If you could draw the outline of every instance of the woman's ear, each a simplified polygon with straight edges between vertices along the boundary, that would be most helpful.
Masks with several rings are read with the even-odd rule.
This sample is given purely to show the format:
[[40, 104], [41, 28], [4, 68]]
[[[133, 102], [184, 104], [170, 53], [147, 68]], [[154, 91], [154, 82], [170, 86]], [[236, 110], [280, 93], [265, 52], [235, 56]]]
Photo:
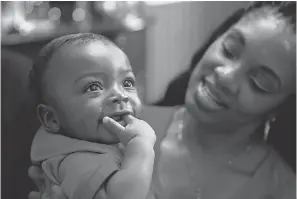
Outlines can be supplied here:
[[42, 124], [45, 129], [50, 132], [54, 133], [58, 133], [60, 129], [60, 124], [56, 113], [54, 109], [50, 106], [42, 104], [39, 104], [37, 107], [37, 114], [38, 118]]

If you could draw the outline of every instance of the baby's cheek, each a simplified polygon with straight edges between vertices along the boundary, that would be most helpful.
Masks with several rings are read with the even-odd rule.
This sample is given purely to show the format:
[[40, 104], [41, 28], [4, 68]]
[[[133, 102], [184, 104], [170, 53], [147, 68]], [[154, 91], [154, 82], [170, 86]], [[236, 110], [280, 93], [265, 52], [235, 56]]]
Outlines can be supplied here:
[[59, 106], [58, 112], [58, 116], [60, 124], [65, 127], [66, 126], [70, 126], [73, 120], [75, 121], [77, 116], [77, 107], [74, 107], [70, 104], [63, 104]]
[[102, 104], [99, 102], [95, 100], [91, 101], [92, 100], [89, 101], [81, 102], [73, 104], [71, 105], [73, 106], [69, 107], [68, 116], [71, 121], [75, 123], [87, 123], [93, 121], [91, 120], [96, 120], [96, 118], [99, 118], [100, 114], [102, 111]]
[[84, 109], [88, 109], [87, 113], [88, 112], [89, 112], [93, 114], [97, 114], [102, 112], [104, 107], [103, 108], [104, 104], [104, 99], [101, 98], [103, 97], [95, 97], [97, 98], [93, 98], [88, 100], [81, 104], [83, 108]]
[[88, 139], [92, 139], [96, 135], [99, 122], [98, 120], [100, 116], [102, 108], [101, 106], [82, 106], [78, 109], [78, 111], [71, 121], [72, 127], [76, 132], [76, 134], [80, 136], [80, 138], [88, 140]]
[[130, 98], [130, 101], [133, 109], [136, 113], [136, 115], [140, 113], [141, 109], [142, 103], [138, 95], [136, 94]]

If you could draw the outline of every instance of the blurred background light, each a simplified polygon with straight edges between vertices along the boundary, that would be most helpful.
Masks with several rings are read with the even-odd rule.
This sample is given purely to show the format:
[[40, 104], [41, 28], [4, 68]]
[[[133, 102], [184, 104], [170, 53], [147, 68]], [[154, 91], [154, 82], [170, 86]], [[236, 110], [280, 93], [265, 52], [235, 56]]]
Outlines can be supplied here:
[[59, 18], [60, 20], [61, 14], [61, 10], [59, 8], [55, 7], [51, 8], [48, 12], [48, 16], [49, 20], [54, 21], [58, 20]]
[[86, 15], [85, 10], [81, 8], [77, 8], [73, 11], [72, 16], [73, 20], [78, 22], [79, 21], [83, 21], [85, 19]]
[[21, 35], [26, 35], [30, 33], [36, 28], [35, 24], [25, 21], [23, 21], [18, 28], [19, 31]]
[[183, 2], [184, 1], [144, 1], [147, 5], [152, 6], [166, 5], [171, 4]]
[[107, 1], [103, 3], [103, 7], [104, 11], [108, 12], [112, 12], [116, 10], [117, 8], [117, 2], [115, 1]]
[[39, 6], [44, 2], [42, 1], [35, 1], [34, 4], [35, 6]]
[[134, 15], [129, 13], [130, 14], [127, 14], [124, 20], [125, 25], [129, 28], [135, 30], [133, 31], [142, 30], [140, 29], [144, 28], [144, 21], [140, 18]]

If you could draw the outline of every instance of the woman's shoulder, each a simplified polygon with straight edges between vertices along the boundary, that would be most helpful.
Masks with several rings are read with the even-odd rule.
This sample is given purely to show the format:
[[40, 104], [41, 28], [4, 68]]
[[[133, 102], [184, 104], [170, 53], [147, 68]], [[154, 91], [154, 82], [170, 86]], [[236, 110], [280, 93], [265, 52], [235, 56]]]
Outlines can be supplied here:
[[252, 144], [250, 151], [245, 154], [242, 158], [237, 160], [238, 164], [234, 163], [231, 167], [238, 172], [247, 176], [248, 181], [246, 181], [244, 188], [238, 194], [242, 196], [249, 195], [249, 198], [259, 198], [259, 196], [269, 196], [272, 198], [291, 198], [295, 193], [296, 187], [295, 174], [282, 158], [271, 148], [263, 144]]
[[275, 149], [267, 145], [263, 145], [258, 145], [257, 148], [258, 152], [260, 150], [265, 151], [267, 155], [266, 156], [263, 160], [259, 166], [259, 170], [262, 167], [268, 167], [270, 172], [278, 175], [278, 179], [281, 180], [281, 177], [286, 178], [291, 178], [295, 180], [295, 175], [293, 171], [289, 165], [287, 163], [278, 153]]
[[266, 161], [267, 161], [267, 165], [269, 165], [270, 166], [273, 173], [278, 175], [278, 180], [279, 178], [280, 183], [286, 183], [290, 181], [296, 183], [295, 174], [294, 172], [284, 159], [273, 149], [271, 149], [270, 152], [269, 156]]
[[[290, 167], [277, 152], [271, 147], [263, 143], [250, 143], [252, 144], [248, 145], [244, 154], [244, 155], [240, 156], [236, 158], [233, 165], [238, 168], [237, 169], [241, 168], [245, 168], [245, 173], [250, 173], [251, 175], [255, 174], [263, 168], [265, 167], [269, 168], [272, 172], [282, 172], [290, 175], [294, 173]], [[235, 163], [237, 162], [238, 164]]]
[[270, 152], [269, 155], [263, 163], [263, 166], [259, 168], [255, 176], [261, 181], [261, 179], [263, 179], [263, 183], [267, 184], [268, 188], [269, 189], [273, 190], [273, 191], [277, 197], [278, 198], [287, 199], [296, 198], [296, 176], [292, 169], [291, 168], [287, 163], [274, 149], [270, 148]]

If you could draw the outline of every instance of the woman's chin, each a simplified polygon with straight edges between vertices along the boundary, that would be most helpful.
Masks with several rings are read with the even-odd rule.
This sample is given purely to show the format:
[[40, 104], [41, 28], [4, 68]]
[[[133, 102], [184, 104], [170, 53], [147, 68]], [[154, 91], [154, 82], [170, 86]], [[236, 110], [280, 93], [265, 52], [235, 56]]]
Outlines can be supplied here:
[[214, 109], [212, 104], [203, 104], [203, 102], [197, 100], [193, 94], [191, 97], [189, 97], [187, 96], [185, 105], [189, 113], [197, 120], [202, 121], [200, 122], [212, 123], [219, 122], [220, 120], [220, 118], [219, 118], [224, 110], [225, 109], [223, 109], [215, 107]]

